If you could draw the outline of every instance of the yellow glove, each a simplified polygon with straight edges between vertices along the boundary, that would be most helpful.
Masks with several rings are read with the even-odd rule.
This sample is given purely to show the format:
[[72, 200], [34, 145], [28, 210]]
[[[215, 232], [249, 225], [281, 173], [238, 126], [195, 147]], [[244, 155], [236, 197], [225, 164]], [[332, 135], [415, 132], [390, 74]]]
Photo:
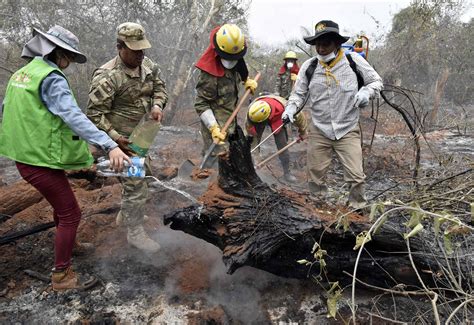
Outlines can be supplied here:
[[213, 124], [209, 129], [209, 130], [211, 133], [212, 138], [214, 142], [220, 145], [224, 144], [224, 141], [226, 137], [226, 133], [225, 132], [221, 132], [221, 130], [218, 124]]
[[290, 77], [292, 81], [296, 81], [297, 77], [297, 74], [293, 73], [291, 73]]
[[246, 90], [250, 90], [253, 95], [255, 91], [258, 86], [258, 82], [250, 78], [247, 78], [247, 79], [244, 84], [244, 86]]

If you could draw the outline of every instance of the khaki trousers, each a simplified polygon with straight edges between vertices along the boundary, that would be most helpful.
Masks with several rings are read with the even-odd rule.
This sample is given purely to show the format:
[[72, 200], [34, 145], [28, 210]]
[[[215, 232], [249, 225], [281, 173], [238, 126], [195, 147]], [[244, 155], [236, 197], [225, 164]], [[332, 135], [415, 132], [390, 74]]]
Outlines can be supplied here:
[[322, 194], [328, 189], [324, 183], [324, 179], [332, 159], [332, 152], [334, 151], [338, 157], [344, 169], [344, 180], [350, 184], [351, 188], [349, 196], [349, 204], [357, 202], [361, 204], [366, 202], [364, 195], [364, 185], [365, 175], [363, 171], [363, 165], [360, 130], [358, 125], [352, 130], [339, 140], [331, 140], [326, 137], [311, 123], [309, 123], [309, 133], [307, 155], [307, 163], [309, 183], [310, 190], [315, 194]]

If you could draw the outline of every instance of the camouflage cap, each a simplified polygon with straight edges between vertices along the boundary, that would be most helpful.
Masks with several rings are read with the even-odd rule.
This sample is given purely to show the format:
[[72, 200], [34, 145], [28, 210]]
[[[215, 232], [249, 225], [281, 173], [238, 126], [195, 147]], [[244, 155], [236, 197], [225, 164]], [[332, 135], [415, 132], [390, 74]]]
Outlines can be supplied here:
[[125, 42], [128, 47], [133, 50], [141, 50], [151, 48], [151, 45], [145, 36], [145, 31], [143, 27], [139, 24], [130, 22], [126, 22], [121, 24], [117, 27], [117, 38]]

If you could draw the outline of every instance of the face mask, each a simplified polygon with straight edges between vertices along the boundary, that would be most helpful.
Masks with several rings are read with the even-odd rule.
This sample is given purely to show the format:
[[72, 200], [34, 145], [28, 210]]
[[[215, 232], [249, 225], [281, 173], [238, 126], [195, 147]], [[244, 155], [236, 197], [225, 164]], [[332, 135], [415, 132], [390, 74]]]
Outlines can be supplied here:
[[226, 60], [221, 58], [221, 62], [223, 66], [227, 69], [231, 69], [236, 66], [236, 64], [239, 62], [236, 60]]
[[287, 68], [290, 69], [294, 66], [294, 63], [292, 62], [288, 62], [287, 64]]
[[327, 55], [323, 55], [325, 56], [319, 54], [318, 52], [317, 56], [318, 60], [325, 62], [328, 62], [334, 59], [336, 56], [335, 52], [331, 52], [331, 53]]

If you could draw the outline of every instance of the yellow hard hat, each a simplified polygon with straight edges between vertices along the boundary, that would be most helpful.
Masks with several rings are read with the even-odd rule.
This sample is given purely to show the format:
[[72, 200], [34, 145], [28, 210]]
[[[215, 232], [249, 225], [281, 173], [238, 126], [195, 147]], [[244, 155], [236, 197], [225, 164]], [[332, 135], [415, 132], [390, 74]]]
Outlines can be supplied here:
[[284, 59], [286, 60], [287, 59], [292, 59], [297, 60], [297, 56], [295, 52], [293, 51], [288, 51], [285, 55]]
[[266, 102], [262, 100], [257, 100], [250, 106], [248, 114], [250, 120], [255, 123], [260, 123], [266, 120], [267, 120], [270, 115], [271, 111], [271, 109], [270, 105]]
[[226, 24], [220, 27], [215, 36], [214, 41], [215, 49], [219, 56], [224, 59], [231, 60], [237, 60], [241, 58], [245, 55], [247, 48], [245, 43], [245, 39], [244, 35], [238, 26], [233, 24]]

